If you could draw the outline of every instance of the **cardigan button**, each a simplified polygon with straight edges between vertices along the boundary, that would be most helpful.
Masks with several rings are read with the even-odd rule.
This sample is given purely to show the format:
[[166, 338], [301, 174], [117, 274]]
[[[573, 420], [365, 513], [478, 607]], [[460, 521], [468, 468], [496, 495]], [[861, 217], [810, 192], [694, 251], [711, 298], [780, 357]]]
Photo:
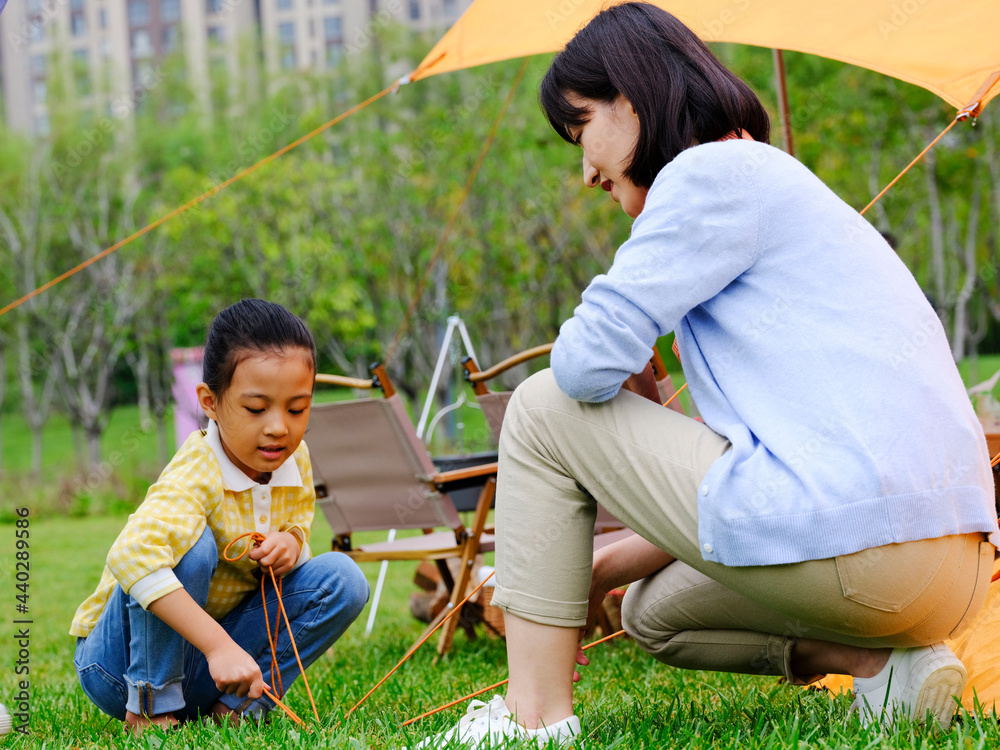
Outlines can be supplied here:
[[708, 485], [703, 485], [700, 490], [703, 497], [708, 495], [709, 493], [709, 489]]
[[703, 546], [703, 550], [708, 554], [711, 554], [714, 550], [713, 546], [709, 543], [705, 543]]

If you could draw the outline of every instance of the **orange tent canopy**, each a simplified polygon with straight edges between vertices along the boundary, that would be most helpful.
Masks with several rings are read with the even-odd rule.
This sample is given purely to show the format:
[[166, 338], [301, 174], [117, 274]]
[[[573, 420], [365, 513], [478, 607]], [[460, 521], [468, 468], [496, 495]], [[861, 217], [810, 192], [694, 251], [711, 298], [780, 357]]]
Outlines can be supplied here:
[[[928, 89], [958, 109], [977, 103], [975, 113], [1000, 91], [1000, 2], [993, 0], [898, 0], [892, 3], [872, 3], [868, 0], [839, 0], [835, 3], [794, 0], [654, 0], [655, 4], [674, 14], [706, 41], [725, 41], [810, 53], [868, 68]], [[585, 23], [609, 3], [605, 0], [476, 0], [410, 75], [411, 80], [506, 59], [560, 50]]]

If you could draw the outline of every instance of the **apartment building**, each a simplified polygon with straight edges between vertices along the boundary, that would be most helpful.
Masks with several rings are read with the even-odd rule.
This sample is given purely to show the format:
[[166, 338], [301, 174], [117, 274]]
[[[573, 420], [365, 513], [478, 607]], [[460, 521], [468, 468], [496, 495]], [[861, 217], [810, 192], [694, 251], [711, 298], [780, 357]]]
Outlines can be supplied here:
[[[56, 86], [126, 124], [148, 90], [163, 80], [159, 65], [169, 54], [182, 53], [190, 81], [204, 82], [212, 65], [224, 64], [233, 73], [240, 73], [239, 54], [248, 42], [260, 41], [264, 65], [270, 73], [334, 69], [343, 57], [363, 51], [380, 28], [397, 21], [419, 30], [442, 30], [455, 21], [473, 0], [10, 0], [0, 19], [0, 76], [7, 127], [44, 137], [49, 131], [50, 96]], [[208, 96], [205, 87], [195, 86], [201, 96]]]

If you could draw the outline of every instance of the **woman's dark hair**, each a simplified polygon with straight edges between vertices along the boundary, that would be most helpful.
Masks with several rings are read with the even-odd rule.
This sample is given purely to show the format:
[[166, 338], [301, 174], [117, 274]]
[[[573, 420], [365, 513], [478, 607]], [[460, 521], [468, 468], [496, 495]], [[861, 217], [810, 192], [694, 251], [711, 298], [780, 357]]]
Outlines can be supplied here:
[[203, 361], [203, 381], [219, 400], [229, 388], [238, 363], [255, 354], [277, 354], [291, 348], [305, 349], [310, 354], [314, 373], [316, 369], [316, 350], [312, 335], [300, 319], [280, 305], [257, 299], [245, 299], [221, 311], [210, 326], [205, 346]]
[[560, 136], [573, 144], [569, 128], [583, 126], [590, 118], [590, 110], [572, 105], [567, 98], [568, 93], [610, 104], [621, 93], [635, 109], [640, 124], [637, 144], [623, 173], [635, 186], [649, 188], [661, 168], [694, 142], [712, 142], [734, 130], [740, 136], [744, 130], [757, 141], [769, 143], [769, 117], [754, 92], [720, 62], [691, 30], [663, 9], [644, 3], [630, 2], [605, 9], [582, 28], [553, 61], [541, 84], [540, 103], [550, 123]]

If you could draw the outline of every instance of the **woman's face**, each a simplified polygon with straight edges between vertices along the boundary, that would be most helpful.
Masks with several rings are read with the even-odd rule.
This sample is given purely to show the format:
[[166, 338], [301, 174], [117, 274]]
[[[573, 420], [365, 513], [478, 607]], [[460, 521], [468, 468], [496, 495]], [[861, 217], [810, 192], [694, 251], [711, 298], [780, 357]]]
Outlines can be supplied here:
[[627, 215], [634, 218], [640, 214], [644, 206], [648, 189], [636, 186], [623, 175], [638, 139], [639, 133], [639, 120], [630, 103], [621, 95], [609, 103], [593, 100], [568, 92], [567, 99], [573, 106], [590, 110], [590, 119], [583, 125], [570, 128], [569, 134], [583, 150], [583, 176], [586, 187], [601, 186], [619, 204]]

